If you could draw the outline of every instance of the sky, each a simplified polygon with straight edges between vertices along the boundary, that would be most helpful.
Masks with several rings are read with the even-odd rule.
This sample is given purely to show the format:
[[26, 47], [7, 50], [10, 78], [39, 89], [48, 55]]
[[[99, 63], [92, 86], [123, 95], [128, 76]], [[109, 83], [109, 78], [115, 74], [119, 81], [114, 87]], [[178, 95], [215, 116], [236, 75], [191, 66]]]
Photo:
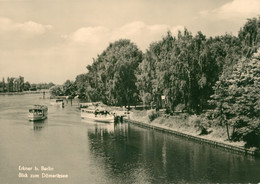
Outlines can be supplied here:
[[183, 30], [185, 26], [194, 36], [199, 30], [208, 37], [227, 34], [232, 34], [236, 36], [240, 28], [244, 25], [248, 18], [256, 17], [260, 15], [260, 0], [0, 0], [0, 79], [10, 77], [17, 77], [22, 76], [31, 83], [47, 83], [52, 82], [56, 84], [62, 84], [67, 80], [75, 80], [77, 75], [87, 72], [86, 66], [92, 64], [93, 60], [107, 48], [109, 44], [120, 39], [129, 39], [134, 43], [144, 52], [148, 49], [150, 44], [160, 40], [170, 31], [175, 36], [178, 30]]

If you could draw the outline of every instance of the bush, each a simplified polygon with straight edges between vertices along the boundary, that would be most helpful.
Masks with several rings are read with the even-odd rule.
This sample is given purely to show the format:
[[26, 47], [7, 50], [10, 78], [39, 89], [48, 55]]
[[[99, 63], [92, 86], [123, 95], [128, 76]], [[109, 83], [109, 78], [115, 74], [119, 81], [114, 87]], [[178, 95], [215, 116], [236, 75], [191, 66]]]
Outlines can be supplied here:
[[260, 124], [259, 120], [256, 120], [250, 123], [245, 127], [240, 128], [232, 134], [232, 140], [234, 141], [238, 141], [242, 140], [246, 142], [245, 147], [249, 148], [250, 147], [255, 147], [260, 148]]
[[175, 111], [180, 112], [182, 112], [185, 108], [185, 104], [179, 104], [175, 107]]
[[157, 118], [159, 116], [157, 112], [153, 109], [148, 111], [147, 112], [148, 117], [150, 121], [150, 122]]
[[198, 131], [200, 132], [200, 135], [203, 135], [211, 133], [211, 132], [208, 131], [208, 129], [210, 126], [206, 118], [203, 116], [191, 115], [193, 116], [190, 116], [189, 120], [190, 124], [192, 124], [197, 130]]

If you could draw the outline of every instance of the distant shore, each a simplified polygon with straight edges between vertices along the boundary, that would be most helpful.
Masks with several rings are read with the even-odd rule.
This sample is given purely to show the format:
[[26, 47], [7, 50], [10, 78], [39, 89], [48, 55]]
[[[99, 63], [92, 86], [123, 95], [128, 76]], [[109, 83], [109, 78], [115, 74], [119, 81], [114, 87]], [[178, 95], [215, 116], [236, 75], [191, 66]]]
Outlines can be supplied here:
[[16, 92], [0, 92], [0, 95], [19, 95], [30, 94], [34, 94], [45, 93], [43, 92], [47, 93], [50, 91], [48, 90], [41, 90], [39, 91], [30, 91]]

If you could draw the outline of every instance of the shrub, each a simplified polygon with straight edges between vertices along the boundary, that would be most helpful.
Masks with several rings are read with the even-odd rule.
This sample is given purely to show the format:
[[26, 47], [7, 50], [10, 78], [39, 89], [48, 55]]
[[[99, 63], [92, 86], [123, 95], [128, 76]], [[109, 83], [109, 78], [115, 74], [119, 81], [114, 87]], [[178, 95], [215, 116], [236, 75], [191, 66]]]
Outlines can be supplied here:
[[190, 116], [189, 120], [190, 124], [192, 124], [197, 130], [198, 131], [200, 132], [200, 135], [209, 134], [210, 132], [209, 133], [208, 129], [210, 126], [210, 124], [209, 124], [207, 119], [203, 116], [191, 115], [193, 116]]
[[157, 118], [158, 117], [158, 113], [153, 109], [148, 111], [147, 112], [148, 117], [150, 121], [150, 122]]
[[245, 147], [255, 147], [260, 148], [260, 121], [256, 119], [255, 120], [249, 123], [248, 126], [240, 128], [235, 132], [232, 135], [232, 139], [236, 141], [242, 140], [246, 142]]
[[185, 108], [185, 104], [179, 104], [175, 107], [175, 111], [180, 112], [182, 112]]

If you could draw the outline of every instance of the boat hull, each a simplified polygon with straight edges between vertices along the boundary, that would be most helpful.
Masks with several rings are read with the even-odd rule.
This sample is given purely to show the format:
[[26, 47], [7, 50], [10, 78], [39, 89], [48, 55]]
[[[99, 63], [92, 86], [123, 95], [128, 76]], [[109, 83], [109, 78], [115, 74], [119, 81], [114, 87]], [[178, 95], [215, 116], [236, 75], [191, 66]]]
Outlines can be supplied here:
[[55, 106], [64, 107], [64, 102], [50, 102], [51, 105]]
[[64, 100], [62, 99], [51, 99], [50, 104], [54, 106], [64, 107], [65, 103], [64, 105]]
[[38, 121], [43, 120], [47, 118], [47, 116], [37, 115], [38, 114], [29, 113], [28, 117], [29, 119], [29, 121]]
[[81, 113], [81, 118], [85, 120], [97, 122], [102, 123], [110, 123], [114, 122], [114, 116], [109, 114], [110, 115], [101, 115], [95, 116], [95, 114], [83, 113], [85, 112]]

